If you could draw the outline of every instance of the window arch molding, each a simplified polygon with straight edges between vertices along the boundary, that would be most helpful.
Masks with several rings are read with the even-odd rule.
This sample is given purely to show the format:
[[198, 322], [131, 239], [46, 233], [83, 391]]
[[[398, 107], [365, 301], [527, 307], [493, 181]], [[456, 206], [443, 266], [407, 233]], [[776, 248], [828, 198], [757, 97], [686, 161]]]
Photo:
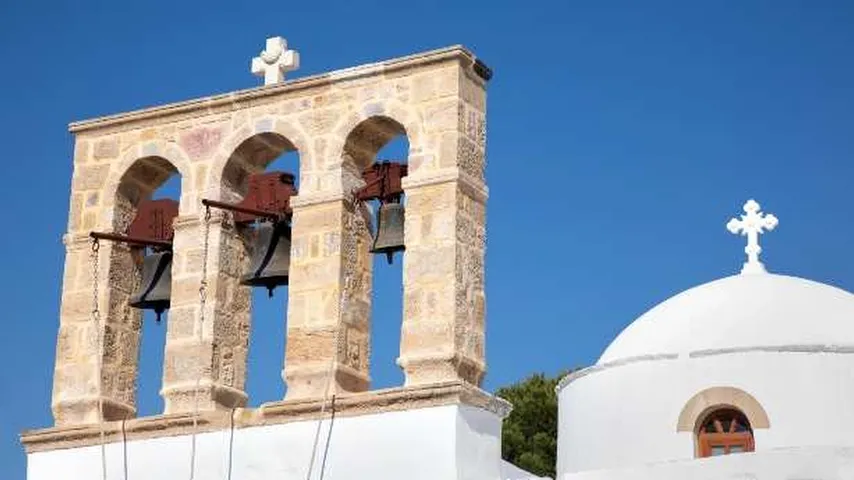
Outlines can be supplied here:
[[689, 399], [680, 413], [677, 423], [677, 432], [696, 432], [700, 424], [711, 411], [717, 409], [731, 407], [741, 411], [746, 417], [753, 429], [766, 429], [770, 427], [769, 418], [764, 408], [752, 395], [738, 388], [720, 386], [706, 389], [699, 392]]

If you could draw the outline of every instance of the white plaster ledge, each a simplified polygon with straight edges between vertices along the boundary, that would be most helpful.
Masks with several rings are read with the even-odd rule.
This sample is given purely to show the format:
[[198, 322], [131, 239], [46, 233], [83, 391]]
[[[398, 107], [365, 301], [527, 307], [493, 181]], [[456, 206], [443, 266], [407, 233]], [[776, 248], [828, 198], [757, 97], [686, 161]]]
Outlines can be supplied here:
[[[99, 444], [102, 430], [107, 442], [117, 441], [124, 435], [127, 440], [178, 436], [190, 433], [196, 423], [196, 433], [221, 430], [232, 423], [236, 429], [258, 426], [313, 420], [332, 416], [346, 417], [367, 415], [391, 411], [403, 411], [447, 405], [467, 405], [484, 410], [503, 418], [509, 413], [512, 407], [507, 401], [492, 395], [470, 384], [459, 380], [434, 384], [402, 387], [356, 393], [338, 394], [334, 399], [334, 408], [330, 408], [331, 398], [323, 407], [323, 398], [288, 400], [264, 404], [258, 409], [247, 408], [202, 412], [195, 419], [192, 413], [171, 414], [91, 424], [66, 426], [26, 431], [21, 436], [21, 441], [28, 453], [80, 447]], [[321, 406], [324, 412], [321, 416]]]
[[613, 361], [584, 368], [571, 373], [563, 378], [555, 388], [558, 393], [570, 383], [580, 378], [605, 370], [642, 362], [667, 361], [683, 358], [690, 360], [714, 356], [750, 353], [776, 353], [799, 354], [854, 354], [854, 345], [801, 344], [801, 345], [761, 346], [752, 346], [702, 350], [693, 351], [686, 354], [669, 353], [663, 354], [654, 354], [624, 358]]

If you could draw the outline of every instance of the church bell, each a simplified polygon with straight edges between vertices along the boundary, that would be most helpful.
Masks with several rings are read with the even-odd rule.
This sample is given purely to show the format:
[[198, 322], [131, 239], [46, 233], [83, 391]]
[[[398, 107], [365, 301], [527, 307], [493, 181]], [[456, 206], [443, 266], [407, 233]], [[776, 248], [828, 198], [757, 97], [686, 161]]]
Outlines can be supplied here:
[[171, 268], [173, 255], [171, 251], [160, 251], [145, 256], [143, 261], [142, 278], [139, 291], [130, 298], [130, 306], [135, 308], [154, 311], [157, 315], [157, 319], [159, 323], [162, 312], [169, 308], [170, 304], [171, 284]]
[[404, 223], [405, 207], [400, 203], [381, 203], [377, 215], [377, 229], [372, 248], [370, 253], [385, 253], [389, 264], [393, 262], [393, 253], [405, 250], [404, 239]]
[[291, 230], [287, 221], [279, 221], [275, 222], [260, 222], [256, 228], [256, 235], [249, 270], [241, 276], [241, 284], [254, 287], [261, 286], [268, 288], [268, 295], [272, 297], [274, 287], [288, 285], [289, 268], [290, 260]]

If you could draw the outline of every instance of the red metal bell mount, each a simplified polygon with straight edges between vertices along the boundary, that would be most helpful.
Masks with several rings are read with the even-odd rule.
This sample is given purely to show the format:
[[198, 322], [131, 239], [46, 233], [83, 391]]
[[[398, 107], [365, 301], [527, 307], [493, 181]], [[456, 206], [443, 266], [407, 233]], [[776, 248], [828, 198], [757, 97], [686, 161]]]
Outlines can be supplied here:
[[362, 177], [366, 185], [355, 192], [356, 198], [361, 201], [379, 200], [381, 204], [389, 202], [397, 201], [404, 192], [402, 185], [402, 178], [408, 175], [408, 166], [402, 163], [387, 161], [373, 163], [373, 165], [362, 171]]
[[90, 232], [90, 236], [97, 241], [104, 240], [125, 243], [133, 247], [144, 249], [149, 246], [154, 252], [142, 258], [142, 276], [139, 290], [129, 298], [130, 307], [146, 310], [153, 310], [156, 314], [156, 322], [160, 322], [161, 314], [170, 307], [171, 297], [172, 244], [174, 236], [173, 221], [178, 216], [179, 206], [177, 201], [169, 199], [145, 200], [139, 203], [136, 215], [125, 233], [97, 232]]
[[379, 200], [379, 206], [377, 213], [377, 225], [370, 251], [376, 254], [385, 254], [389, 264], [393, 263], [394, 252], [401, 252], [405, 250], [404, 239], [404, 208], [400, 201], [404, 191], [402, 185], [402, 178], [408, 174], [408, 165], [396, 162], [383, 161], [376, 163], [363, 171], [364, 186], [355, 192], [356, 199], [360, 201]]
[[292, 213], [290, 198], [297, 193], [294, 183], [294, 175], [284, 172], [261, 173], [249, 176], [247, 194], [241, 202], [231, 203], [203, 199], [202, 203], [208, 208], [218, 208], [234, 212], [235, 223], [244, 225], [260, 220], [268, 220], [258, 224], [254, 229], [255, 237], [248, 269], [241, 276], [240, 283], [247, 286], [267, 288], [269, 296], [273, 295], [274, 288], [288, 284], [289, 276], [291, 235], [290, 224]]
[[143, 200], [138, 204], [136, 215], [125, 233], [90, 232], [90, 237], [100, 240], [105, 240], [125, 243], [138, 247], [149, 247], [162, 250], [171, 250], [174, 235], [173, 222], [178, 215], [179, 203], [171, 199], [159, 199], [157, 200]]
[[239, 203], [230, 203], [207, 199], [202, 200], [203, 206], [217, 208], [234, 212], [234, 221], [238, 224], [245, 224], [264, 219], [276, 222], [290, 219], [292, 212], [290, 205], [290, 198], [298, 193], [294, 183], [295, 178], [293, 174], [286, 172], [269, 172], [250, 175], [248, 179], [248, 190], [246, 195]]

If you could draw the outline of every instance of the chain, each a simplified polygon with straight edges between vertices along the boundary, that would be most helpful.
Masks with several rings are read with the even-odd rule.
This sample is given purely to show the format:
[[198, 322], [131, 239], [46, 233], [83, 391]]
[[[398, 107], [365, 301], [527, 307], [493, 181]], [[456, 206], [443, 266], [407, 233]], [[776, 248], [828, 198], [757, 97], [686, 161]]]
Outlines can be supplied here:
[[[199, 289], [199, 299], [200, 303], [199, 322], [197, 336], [198, 343], [201, 344], [203, 337], [208, 282], [207, 281], [207, 263], [208, 265], [211, 210], [207, 205], [204, 217], [203, 254], [202, 265], [202, 276]], [[196, 380], [194, 392], [193, 425], [191, 440], [190, 480], [195, 478], [196, 436], [198, 427], [199, 405], [199, 393], [201, 381], [201, 372]]]
[[[208, 282], [207, 277], [208, 266], [209, 246], [211, 211], [210, 206], [206, 206], [204, 221], [203, 252], [202, 269], [202, 277], [199, 289], [200, 311], [199, 319], [200, 323], [200, 327], [204, 324], [205, 318], [205, 307], [206, 303]], [[202, 338], [201, 327], [199, 333], [199, 341]]]
[[98, 238], [93, 238], [91, 248], [93, 288], [92, 309], [91, 313], [96, 335], [98, 339], [96, 357], [98, 385], [98, 398], [97, 402], [98, 416], [97, 420], [99, 424], [101, 465], [102, 477], [103, 480], [107, 479], [105, 435], [103, 412], [103, 357], [104, 353], [103, 348], [104, 343], [101, 322], [99, 304], [99, 285], [100, 267], [99, 263], [100, 255], [100, 244]]
[[92, 318], [96, 325], [97, 326], [100, 322], [99, 299], [99, 260], [100, 256], [99, 254], [100, 244], [98, 238], [93, 238], [91, 249], [91, 256], [93, 268], [93, 300]]

